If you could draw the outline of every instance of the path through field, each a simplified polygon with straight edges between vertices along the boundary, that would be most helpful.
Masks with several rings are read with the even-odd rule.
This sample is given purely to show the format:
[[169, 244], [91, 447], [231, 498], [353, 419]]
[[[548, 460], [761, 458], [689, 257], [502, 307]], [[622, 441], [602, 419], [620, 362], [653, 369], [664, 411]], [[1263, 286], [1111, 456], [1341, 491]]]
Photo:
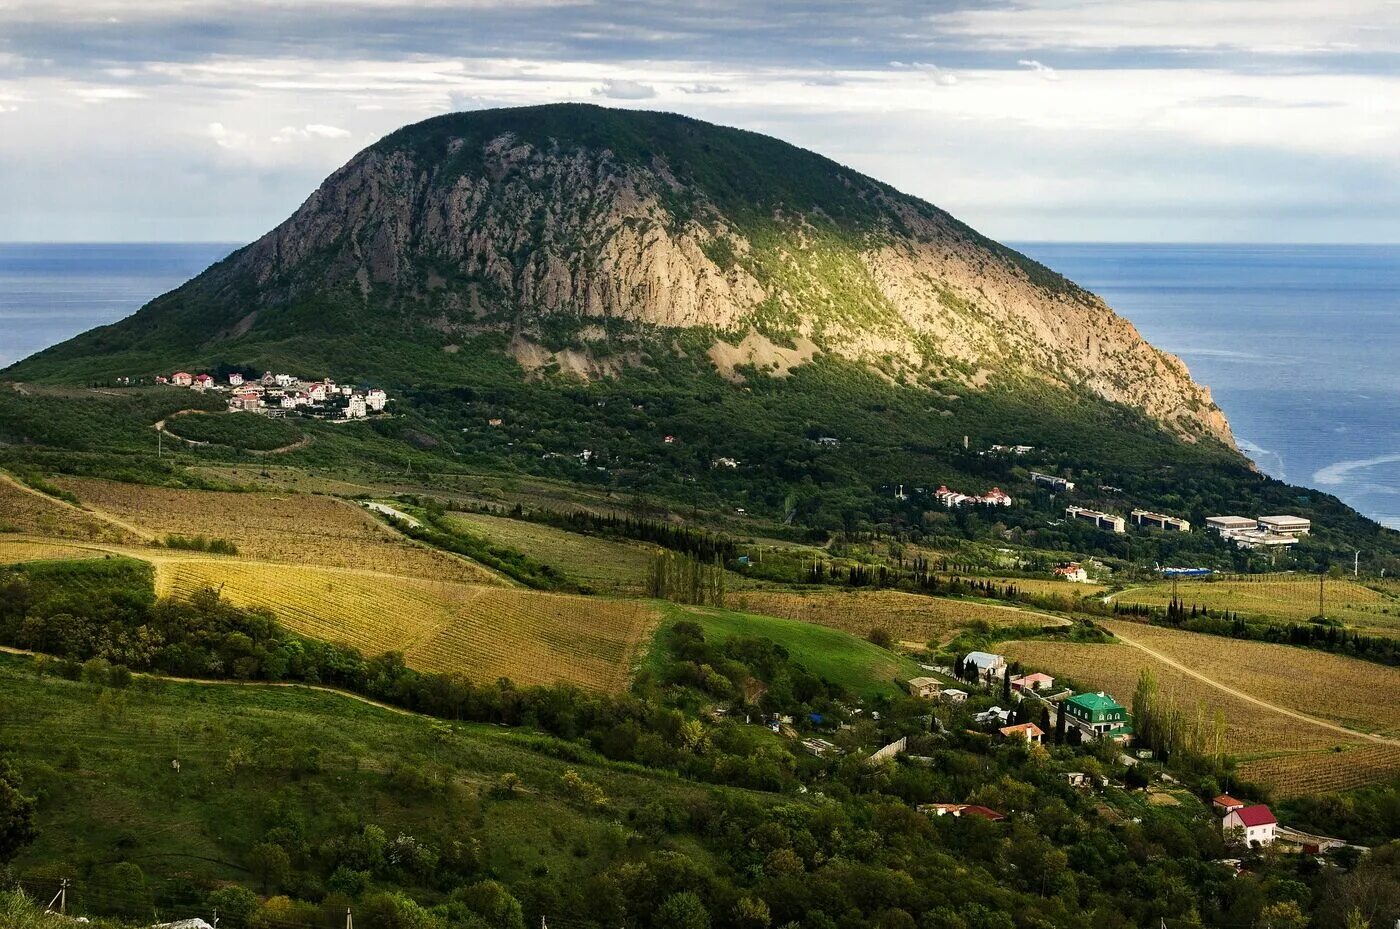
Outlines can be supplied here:
[[1113, 634], [1122, 642], [1144, 652], [1156, 660], [1219, 690], [1263, 708], [1310, 724], [1350, 736], [1392, 746], [1400, 746], [1400, 740], [1348, 728], [1271, 703], [1223, 683], [1197, 671], [1115, 629]]
[[152, 533], [140, 528], [90, 504], [80, 507], [66, 501], [37, 490], [12, 477], [7, 473], [0, 471], [0, 480], [21, 492], [29, 494], [54, 505], [66, 508], [74, 512], [94, 516], [136, 537], [153, 542], [157, 537]]

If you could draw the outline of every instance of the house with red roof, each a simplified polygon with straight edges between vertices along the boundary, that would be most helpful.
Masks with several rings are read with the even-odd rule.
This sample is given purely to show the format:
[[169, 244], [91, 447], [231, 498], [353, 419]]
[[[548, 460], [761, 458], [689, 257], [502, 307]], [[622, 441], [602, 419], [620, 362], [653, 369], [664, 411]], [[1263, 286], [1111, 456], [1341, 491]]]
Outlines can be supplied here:
[[1226, 794], [1222, 794], [1212, 799], [1212, 805], [1218, 814], [1224, 815], [1236, 810], [1244, 808], [1247, 804]]
[[979, 817], [993, 822], [1006, 819], [1005, 815], [984, 806], [972, 804], [940, 803], [919, 805], [918, 811], [939, 816], [950, 815], [955, 817], [970, 816]]
[[170, 383], [176, 386], [182, 386], [186, 387], [191, 386], [193, 379], [191, 374], [182, 371], [172, 374], [170, 378]]
[[1011, 683], [1012, 688], [1018, 691], [1031, 691], [1050, 690], [1054, 685], [1054, 677], [1040, 672], [1030, 674], [1012, 678]]
[[1002, 736], [1007, 738], [1022, 739], [1033, 744], [1041, 744], [1044, 733], [1036, 724], [1028, 722], [1020, 724], [1003, 727], [998, 730]]
[[212, 376], [203, 373], [194, 377], [192, 386], [196, 389], [201, 390], [207, 389], [213, 386], [214, 380]]
[[1236, 836], [1248, 847], [1266, 846], [1274, 842], [1277, 820], [1266, 805], [1254, 805], [1232, 810], [1222, 819], [1222, 829], [1227, 837]]

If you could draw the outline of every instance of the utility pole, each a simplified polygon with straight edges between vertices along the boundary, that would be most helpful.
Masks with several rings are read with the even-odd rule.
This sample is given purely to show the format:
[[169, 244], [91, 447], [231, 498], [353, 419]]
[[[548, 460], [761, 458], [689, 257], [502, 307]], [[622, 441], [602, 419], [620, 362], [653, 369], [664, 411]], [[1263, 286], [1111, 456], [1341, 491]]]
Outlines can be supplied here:
[[219, 917], [219, 912], [217, 907], [214, 907], [212, 913], [212, 924], [213, 929], [218, 929]]
[[353, 922], [351, 908], [347, 906], [346, 911], [346, 916], [345, 929], [353, 929]]
[[1359, 556], [1362, 552], [1360, 550], [1356, 550], [1354, 558], [1354, 577], [1359, 577]]

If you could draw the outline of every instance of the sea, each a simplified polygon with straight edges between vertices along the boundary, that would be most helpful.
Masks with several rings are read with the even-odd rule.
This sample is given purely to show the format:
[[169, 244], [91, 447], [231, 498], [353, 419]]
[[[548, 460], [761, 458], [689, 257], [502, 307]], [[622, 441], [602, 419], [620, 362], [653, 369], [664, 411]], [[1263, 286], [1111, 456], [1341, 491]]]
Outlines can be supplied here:
[[[1208, 385], [1230, 421], [1241, 449], [1265, 472], [1283, 480], [1333, 493], [1373, 519], [1400, 530], [1400, 246], [1219, 245], [1025, 242], [1014, 246], [1102, 297], [1156, 345], [1183, 358], [1197, 380]], [[234, 244], [0, 244], [0, 368], [87, 329], [118, 320], [227, 255]]]

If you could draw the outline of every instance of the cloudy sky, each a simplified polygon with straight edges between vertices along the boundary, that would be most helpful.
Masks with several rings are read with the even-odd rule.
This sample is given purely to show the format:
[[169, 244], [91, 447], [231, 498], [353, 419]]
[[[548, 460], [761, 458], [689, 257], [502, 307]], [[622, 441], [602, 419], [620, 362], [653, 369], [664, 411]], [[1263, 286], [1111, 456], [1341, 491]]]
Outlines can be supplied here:
[[0, 0], [0, 240], [248, 241], [282, 220], [332, 168], [397, 126], [446, 111], [569, 100], [669, 110], [769, 133], [823, 153], [945, 207], [992, 236], [1014, 240], [1397, 242], [1400, 231], [1400, 0], [688, 0], [676, 3], [606, 0]]

